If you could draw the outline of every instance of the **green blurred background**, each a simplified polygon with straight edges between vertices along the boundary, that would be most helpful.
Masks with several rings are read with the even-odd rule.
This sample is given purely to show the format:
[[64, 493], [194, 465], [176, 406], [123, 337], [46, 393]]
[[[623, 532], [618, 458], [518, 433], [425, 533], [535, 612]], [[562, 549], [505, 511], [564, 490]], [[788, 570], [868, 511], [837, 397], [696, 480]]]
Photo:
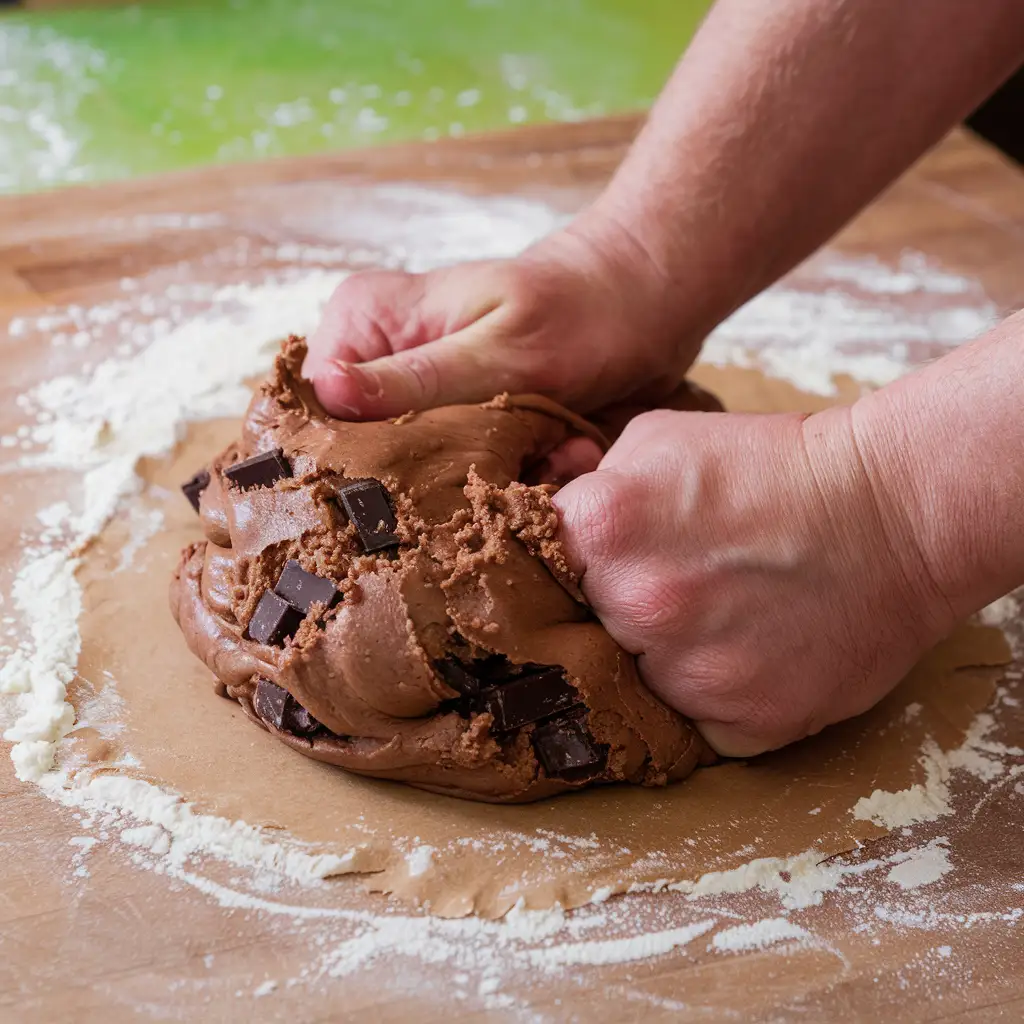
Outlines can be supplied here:
[[165, 1], [138, 5], [39, 11], [4, 7], [0, 17], [0, 192], [28, 191], [73, 182], [108, 180], [203, 164], [316, 152], [404, 139], [432, 139], [544, 121], [563, 121], [642, 108], [652, 102], [711, 0], [245, 0]]

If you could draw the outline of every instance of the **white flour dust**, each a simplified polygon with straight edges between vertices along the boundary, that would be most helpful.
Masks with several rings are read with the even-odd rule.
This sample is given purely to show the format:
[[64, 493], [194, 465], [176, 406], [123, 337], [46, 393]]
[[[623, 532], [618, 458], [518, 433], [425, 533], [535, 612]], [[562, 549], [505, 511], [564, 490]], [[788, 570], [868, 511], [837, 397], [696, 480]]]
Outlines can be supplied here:
[[930, 841], [927, 845], [907, 852], [904, 858], [897, 861], [887, 874], [886, 879], [904, 889], [913, 889], [923, 885], [929, 885], [937, 881], [954, 868], [949, 858], [948, 839], [940, 837]]
[[930, 266], [918, 253], [905, 253], [896, 269], [872, 259], [844, 260], [824, 256], [811, 260], [786, 281], [752, 300], [721, 325], [709, 338], [702, 358], [717, 365], [756, 366], [806, 392], [828, 395], [837, 394], [835, 377], [845, 375], [864, 385], [881, 386], [898, 379], [915, 363], [934, 357], [949, 347], [977, 337], [996, 322], [997, 312], [976, 283]]
[[[83, 829], [74, 870], [88, 876], [85, 858], [101, 834], [115, 838], [132, 862], [187, 884], [221, 906], [258, 912], [318, 930], [311, 976], [341, 977], [384, 955], [445, 964], [475, 976], [471, 992], [492, 1009], [510, 1006], [501, 980], [514, 970], [553, 971], [587, 965], [621, 963], [667, 953], [714, 931], [710, 948], [725, 953], [814, 942], [806, 927], [791, 918], [871, 872], [884, 871], [896, 891], [926, 887], [954, 870], [943, 839], [880, 860], [822, 860], [813, 850], [786, 858], [754, 858], [740, 868], [636, 889], [675, 892], [671, 920], [637, 932], [630, 897], [614, 900], [610, 888], [596, 889], [591, 906], [575, 912], [514, 910], [499, 922], [348, 910], [285, 899], [295, 887], [314, 894], [331, 876], [360, 871], [360, 849], [324, 852], [243, 822], [201, 814], [179, 796], [121, 770], [95, 776], [71, 763], [63, 740], [76, 722], [66, 690], [77, 674], [82, 596], [75, 574], [88, 547], [115, 514], [129, 518], [131, 538], [120, 560], [124, 572], [162, 520], [139, 513], [137, 462], [171, 452], [188, 422], [243, 413], [250, 394], [244, 382], [265, 372], [282, 335], [311, 329], [323, 303], [349, 267], [375, 261], [421, 269], [453, 259], [510, 255], [562, 222], [561, 214], [525, 200], [473, 201], [423, 189], [382, 189], [382, 201], [409, 207], [400, 237], [383, 240], [387, 253], [279, 244], [268, 257], [292, 265], [254, 282], [217, 287], [178, 283], [151, 293], [143, 283], [125, 280], [121, 297], [96, 308], [69, 307], [15, 320], [7, 334], [49, 344], [60, 372], [26, 384], [16, 403], [24, 422], [0, 442], [0, 472], [80, 472], [82, 485], [66, 502], [45, 507], [23, 537], [24, 559], [2, 604], [4, 624], [0, 685], [16, 773], [76, 813]], [[985, 329], [994, 311], [974, 284], [907, 256], [897, 268], [825, 254], [730, 319], [709, 341], [710, 362], [758, 366], [800, 388], [831, 393], [836, 372], [849, 374], [866, 386], [881, 385], [907, 371], [921, 345], [924, 359]], [[1006, 777], [1017, 751], [991, 741], [992, 717], [979, 716], [962, 748], [947, 753], [927, 744], [921, 755], [925, 781], [903, 792], [867, 794], [850, 812], [892, 828], [949, 814], [951, 776], [959, 770], [988, 781]], [[756, 894], [775, 908], [768, 916], [739, 924], [716, 909], [729, 894]], [[78, 720], [116, 731], [119, 709], [113, 684], [106, 703], [83, 701]], [[523, 835], [541, 854], [553, 843], [590, 850], [601, 846], [600, 836]], [[434, 870], [439, 851], [412, 841], [404, 855], [411, 878]], [[206, 863], [231, 866], [231, 885], [215, 880]], [[267, 979], [251, 995], [270, 996], [278, 982]], [[928, 299], [920, 310], [906, 297]]]
[[105, 54], [83, 42], [66, 38], [49, 27], [20, 24], [0, 24], [0, 151], [0, 192], [51, 185], [60, 182], [81, 182], [93, 177], [93, 168], [82, 161], [81, 149], [85, 141], [80, 119], [75, 116], [81, 102], [99, 87], [99, 76], [106, 66]]
[[767, 918], [752, 924], [737, 925], [720, 931], [714, 936], [711, 945], [716, 950], [734, 952], [766, 948], [777, 943], [810, 939], [812, 935], [803, 928], [784, 918]]
[[[266, 370], [282, 335], [313, 329], [317, 310], [343, 276], [339, 272], [308, 271], [295, 280], [268, 281], [258, 287], [235, 285], [209, 290], [209, 313], [174, 325], [164, 317], [137, 329], [128, 353], [108, 358], [89, 370], [52, 377], [21, 394], [18, 404], [33, 424], [23, 438], [28, 448], [17, 459], [19, 469], [84, 470], [82, 492], [76, 508], [64, 503], [44, 510], [45, 535], [27, 539], [26, 558], [14, 582], [12, 597], [30, 631], [30, 640], [8, 657], [0, 673], [0, 692], [19, 694], [20, 716], [4, 735], [15, 744], [12, 753], [19, 778], [35, 782], [51, 767], [56, 746], [74, 724], [74, 711], [65, 700], [66, 688], [74, 677], [80, 646], [77, 623], [81, 610], [81, 593], [75, 576], [81, 553], [97, 536], [125, 500], [138, 492], [141, 482], [135, 471], [139, 458], [164, 455], [174, 447], [186, 422], [242, 414], [251, 395], [244, 380]], [[26, 329], [17, 321], [11, 329]]]
[[415, 847], [406, 857], [407, 870], [410, 877], [416, 877], [426, 874], [430, 869], [433, 863], [434, 854], [437, 852], [435, 848], [428, 845], [421, 845]]
[[961, 746], [949, 751], [942, 751], [932, 739], [926, 740], [920, 760], [926, 779], [904, 790], [893, 792], [878, 790], [859, 800], [853, 809], [853, 817], [891, 829], [932, 821], [952, 813], [950, 782], [954, 770], [964, 771], [982, 780], [995, 781], [1006, 774], [1006, 758], [1024, 756], [1024, 749], [995, 742], [989, 738], [996, 722], [990, 713], [976, 715]]

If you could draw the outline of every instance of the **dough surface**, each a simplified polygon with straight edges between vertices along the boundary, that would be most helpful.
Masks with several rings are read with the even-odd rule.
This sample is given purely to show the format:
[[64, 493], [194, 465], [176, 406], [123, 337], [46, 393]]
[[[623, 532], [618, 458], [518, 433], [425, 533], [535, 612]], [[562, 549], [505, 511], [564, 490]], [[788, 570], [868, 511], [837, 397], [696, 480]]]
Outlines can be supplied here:
[[[219, 694], [237, 700], [250, 719], [302, 754], [361, 774], [391, 779], [455, 796], [494, 802], [530, 801], [602, 781], [657, 785], [685, 778], [708, 753], [696, 732], [641, 684], [633, 658], [612, 640], [585, 604], [555, 538], [557, 519], [548, 488], [521, 482], [551, 450], [575, 435], [606, 442], [592, 425], [540, 396], [503, 397], [481, 406], [446, 407], [385, 422], [351, 423], [329, 417], [299, 374], [306, 345], [292, 337], [249, 408], [240, 440], [218, 455], [193, 489], [205, 539], [185, 549], [171, 585], [171, 608], [190, 648], [214, 673]], [[277, 450], [286, 474], [262, 485], [241, 463]], [[378, 522], [362, 522], [346, 502], [362, 489], [384, 497]], [[683, 404], [707, 409], [706, 397], [691, 396]], [[296, 596], [296, 579], [309, 585]]]

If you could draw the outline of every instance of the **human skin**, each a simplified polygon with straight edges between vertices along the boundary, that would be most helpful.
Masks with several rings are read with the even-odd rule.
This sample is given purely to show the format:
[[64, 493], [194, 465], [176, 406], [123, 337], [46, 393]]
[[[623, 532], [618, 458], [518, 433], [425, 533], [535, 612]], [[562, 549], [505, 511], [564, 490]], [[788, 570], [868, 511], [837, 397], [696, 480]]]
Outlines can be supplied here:
[[[955, 124], [1024, 59], [1024, 6], [1014, 0], [719, 0], [605, 193], [570, 225], [516, 259], [461, 265], [428, 274], [368, 273], [346, 280], [329, 303], [305, 367], [324, 403], [339, 416], [388, 417], [410, 409], [488, 399], [495, 391], [542, 392], [587, 413], [623, 402], [657, 405], [697, 356], [704, 335], [740, 305], [809, 254]], [[953, 622], [1024, 581], [1024, 547], [1015, 535], [1024, 498], [1024, 420], [1013, 397], [1024, 382], [1024, 322], [1017, 318], [914, 375], [852, 405], [809, 417], [663, 413], [638, 417], [600, 462], [600, 466], [570, 482], [557, 495], [565, 541], [586, 595], [615, 639], [638, 656], [644, 679], [664, 700], [691, 717], [722, 754], [748, 755], [797, 739], [873, 705]], [[598, 453], [586, 447], [567, 456], [566, 475], [594, 469]]]

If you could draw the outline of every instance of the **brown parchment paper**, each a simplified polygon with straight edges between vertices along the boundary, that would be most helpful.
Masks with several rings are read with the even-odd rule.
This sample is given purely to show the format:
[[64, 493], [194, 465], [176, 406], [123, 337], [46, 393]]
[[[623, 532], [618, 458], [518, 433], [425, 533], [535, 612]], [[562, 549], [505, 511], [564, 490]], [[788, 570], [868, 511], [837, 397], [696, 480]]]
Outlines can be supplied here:
[[[96, 768], [128, 750], [141, 764], [131, 772], [179, 792], [200, 810], [286, 833], [319, 851], [358, 851], [352, 864], [361, 878], [331, 881], [336, 885], [362, 884], [422, 903], [438, 914], [500, 916], [522, 898], [528, 908], [582, 905], [597, 892], [622, 892], [634, 885], [697, 879], [706, 872], [729, 870], [757, 858], [788, 857], [814, 849], [825, 859], [883, 834], [883, 829], [850, 814], [858, 799], [878, 788], [895, 791], [923, 779], [919, 753], [927, 736], [945, 750], [959, 745], [972, 718], [990, 701], [999, 667], [1010, 655], [998, 631], [966, 626], [928, 656], [890, 696], [868, 714], [783, 751], [746, 763], [730, 763], [699, 771], [686, 782], [661, 790], [611, 786], [532, 805], [504, 807], [470, 803], [344, 773], [299, 756], [247, 722], [237, 704], [215, 696], [208, 671], [189, 654], [167, 609], [167, 582], [180, 548], [199, 534], [195, 516], [176, 488], [198, 465], [236, 433], [236, 423], [220, 422], [195, 427], [173, 458], [139, 467], [148, 484], [144, 501], [165, 514], [164, 528], [147, 542], [128, 568], [121, 567], [130, 524], [121, 516], [87, 553], [79, 576], [85, 591], [81, 677], [87, 681], [90, 699], [112, 684], [122, 700], [125, 728], [113, 739], [103, 739], [89, 726], [76, 730], [77, 747]], [[733, 408], [780, 409], [815, 405], [789, 387], [750, 371], [713, 371], [705, 376]], [[411, 876], [405, 855], [421, 845], [433, 848], [427, 871]]]

